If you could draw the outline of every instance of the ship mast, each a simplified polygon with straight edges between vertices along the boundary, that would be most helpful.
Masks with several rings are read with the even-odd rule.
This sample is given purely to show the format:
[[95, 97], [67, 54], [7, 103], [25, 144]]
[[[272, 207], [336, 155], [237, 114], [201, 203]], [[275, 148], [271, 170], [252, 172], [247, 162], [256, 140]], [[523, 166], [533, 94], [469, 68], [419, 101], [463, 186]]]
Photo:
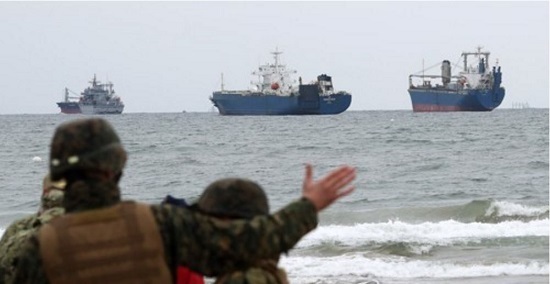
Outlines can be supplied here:
[[464, 72], [468, 72], [467, 61], [468, 63], [467, 57], [471, 55], [474, 55], [478, 57], [479, 59], [482, 55], [485, 57], [485, 61], [484, 64], [486, 69], [488, 69], [489, 59], [490, 52], [481, 52], [482, 46], [478, 46], [477, 48], [477, 52], [464, 52], [462, 53], [464, 68]]
[[95, 73], [93, 79], [93, 80], [88, 83], [91, 83], [94, 88], [97, 84], [96, 75]]
[[424, 58], [422, 58], [422, 86], [426, 85], [425, 84], [424, 75]]
[[283, 53], [278, 51], [278, 47], [275, 48], [277, 49], [273, 52], [271, 53], [274, 55], [275, 63], [275, 73], [278, 74], [279, 74], [279, 55]]

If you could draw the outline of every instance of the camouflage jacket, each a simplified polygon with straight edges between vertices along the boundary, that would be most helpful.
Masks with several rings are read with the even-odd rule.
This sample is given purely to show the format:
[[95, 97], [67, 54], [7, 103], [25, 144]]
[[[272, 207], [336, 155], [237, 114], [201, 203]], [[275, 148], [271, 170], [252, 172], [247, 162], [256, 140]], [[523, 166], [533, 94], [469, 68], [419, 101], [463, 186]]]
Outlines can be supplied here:
[[277, 267], [277, 261], [273, 260], [269, 260], [256, 263], [253, 267], [225, 274], [220, 277], [216, 278], [215, 284], [289, 284], [288, 279], [285, 271]]
[[18, 257], [27, 241], [38, 229], [41, 225], [47, 223], [52, 219], [64, 213], [64, 209], [61, 207], [61, 201], [63, 197], [63, 193], [57, 190], [53, 190], [42, 198], [42, 212], [28, 216], [13, 222], [6, 230], [0, 241], [0, 283], [12, 283], [14, 275], [15, 267]]
[[[263, 259], [272, 259], [289, 250], [306, 234], [317, 226], [317, 214], [315, 206], [309, 201], [305, 199], [301, 199], [290, 204], [273, 215], [256, 217], [250, 221], [238, 220], [229, 222], [206, 216], [187, 208], [183, 208], [170, 205], [150, 205], [163, 240], [167, 264], [174, 278], [178, 265], [184, 265], [195, 271], [207, 276], [217, 276], [237, 270], [238, 267], [251, 266]], [[15, 283], [30, 283], [34, 284], [49, 283], [43, 270], [38, 239], [35, 234], [26, 245], [17, 264]]]

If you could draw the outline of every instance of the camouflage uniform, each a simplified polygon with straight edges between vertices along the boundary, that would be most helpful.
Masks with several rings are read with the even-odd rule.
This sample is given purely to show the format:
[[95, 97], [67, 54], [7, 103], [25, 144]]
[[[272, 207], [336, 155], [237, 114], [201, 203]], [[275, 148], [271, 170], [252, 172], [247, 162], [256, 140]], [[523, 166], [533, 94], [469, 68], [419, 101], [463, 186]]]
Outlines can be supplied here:
[[[208, 276], [217, 276], [237, 269], [235, 262], [252, 265], [263, 259], [273, 258], [281, 253], [290, 249], [298, 242], [300, 238], [317, 226], [317, 216], [315, 206], [309, 201], [302, 199], [291, 204], [272, 216], [263, 216], [257, 217], [251, 221], [237, 221], [229, 222], [204, 216], [188, 209], [167, 205], [155, 205], [151, 206], [163, 240], [167, 264], [174, 276], [177, 265], [182, 265]], [[43, 269], [38, 240], [34, 235], [22, 254], [18, 263], [15, 283], [48, 283]]]
[[286, 273], [283, 269], [277, 268], [277, 262], [273, 261], [265, 261], [262, 263], [256, 263], [255, 266], [247, 269], [233, 272], [224, 275], [216, 279], [215, 284], [220, 284], [289, 284], [288, 279]]
[[[269, 206], [267, 197], [263, 189], [256, 183], [247, 179], [237, 178], [224, 178], [216, 181], [209, 185], [202, 194], [197, 202], [193, 207], [212, 216], [216, 216], [224, 218], [241, 219], [246, 219], [250, 220], [256, 216], [267, 216], [269, 213]], [[237, 263], [235, 270], [219, 276], [214, 283], [219, 284], [288, 284], [288, 279], [285, 271], [277, 267], [279, 255], [277, 255], [272, 258], [260, 260], [250, 265], [246, 263]]]
[[[164, 246], [166, 264], [174, 277], [178, 265], [182, 265], [208, 276], [217, 276], [236, 269], [236, 263], [252, 265], [262, 259], [272, 258], [290, 249], [307, 233], [317, 226], [317, 212], [315, 204], [303, 198], [290, 204], [275, 214], [268, 216], [259, 216], [250, 221], [242, 220], [229, 222], [204, 215], [191, 209], [168, 205], [154, 205], [150, 206]], [[109, 207], [120, 203], [120, 191], [117, 184], [126, 160], [126, 154], [115, 132], [105, 120], [98, 118], [73, 121], [58, 127], [51, 144], [50, 163], [50, 171], [53, 180], [67, 178], [67, 186], [64, 199], [64, 207], [69, 214]], [[49, 283], [44, 270], [38, 237], [35, 233], [26, 245], [17, 264], [15, 283]], [[116, 174], [114, 182], [101, 182], [97, 177], [99, 172]], [[76, 172], [84, 178], [75, 181], [71, 175]], [[64, 216], [55, 221], [61, 221]]]
[[61, 206], [63, 195], [63, 191], [59, 190], [51, 190], [42, 197], [42, 201], [41, 212], [23, 218], [15, 221], [7, 228], [0, 242], [0, 270], [3, 276], [0, 280], [6, 283], [12, 283], [17, 259], [29, 237], [35, 233], [41, 225], [47, 223], [52, 219], [63, 214], [65, 210]]

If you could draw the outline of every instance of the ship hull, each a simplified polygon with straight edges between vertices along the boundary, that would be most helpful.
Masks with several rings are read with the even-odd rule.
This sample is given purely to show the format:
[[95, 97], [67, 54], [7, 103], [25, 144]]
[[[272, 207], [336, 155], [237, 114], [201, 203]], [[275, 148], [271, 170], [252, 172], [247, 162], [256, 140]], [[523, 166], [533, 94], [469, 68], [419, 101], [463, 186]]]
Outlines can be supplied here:
[[409, 89], [409, 93], [411, 100], [414, 112], [442, 112], [465, 111], [491, 111], [499, 106], [503, 100], [505, 95], [505, 91], [502, 87], [493, 91], [489, 90], [473, 90], [463, 91], [422, 89]]
[[58, 102], [57, 104], [61, 111], [61, 113], [68, 114], [80, 114], [81, 112], [78, 102]]
[[88, 115], [101, 114], [120, 114], [123, 112], [124, 106], [116, 105], [93, 105], [81, 104], [80, 107], [82, 114]]
[[330, 115], [342, 113], [351, 105], [351, 95], [346, 93], [344, 94], [335, 94], [324, 96], [315, 95], [311, 96], [296, 95], [284, 96], [256, 93], [247, 94], [236, 92], [214, 92], [211, 99], [221, 115]]

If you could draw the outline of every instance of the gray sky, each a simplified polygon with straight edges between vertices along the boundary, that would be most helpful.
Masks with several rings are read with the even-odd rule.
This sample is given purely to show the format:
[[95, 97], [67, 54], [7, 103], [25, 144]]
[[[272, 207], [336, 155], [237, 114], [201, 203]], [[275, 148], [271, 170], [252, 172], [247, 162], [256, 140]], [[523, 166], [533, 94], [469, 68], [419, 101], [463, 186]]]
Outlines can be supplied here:
[[[321, 73], [331, 74], [336, 89], [349, 91], [354, 96], [349, 110], [412, 110], [408, 92], [408, 75], [422, 70], [423, 59], [426, 67], [439, 63], [445, 58], [456, 64], [462, 51], [474, 51], [478, 45], [491, 52], [491, 67], [498, 58], [502, 71], [506, 95], [501, 108], [511, 107], [515, 103], [528, 103], [531, 107], [549, 108], [549, 2], [383, 2], [0, 2], [0, 114], [41, 113], [59, 113], [56, 102], [61, 100], [64, 88], [81, 93], [95, 73], [101, 81], [110, 80], [126, 105], [125, 112], [157, 112], [208, 111], [213, 109], [208, 98], [221, 84], [220, 74], [224, 73], [225, 89], [248, 89], [253, 78], [250, 74], [261, 63], [273, 62], [271, 52], [277, 47], [283, 52], [281, 60], [308, 83]], [[431, 70], [437, 74], [439, 67]]]

